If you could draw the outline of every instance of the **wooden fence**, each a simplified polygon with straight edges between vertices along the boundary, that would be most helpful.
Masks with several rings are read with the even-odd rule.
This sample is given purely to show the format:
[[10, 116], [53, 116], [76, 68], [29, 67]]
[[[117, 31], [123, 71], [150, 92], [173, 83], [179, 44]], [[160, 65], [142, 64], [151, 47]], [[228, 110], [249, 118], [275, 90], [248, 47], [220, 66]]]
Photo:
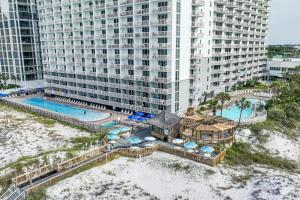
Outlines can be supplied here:
[[[157, 144], [156, 146], [138, 149], [121, 148], [105, 153], [104, 154], [102, 150], [107, 147], [103, 146], [96, 150], [94, 150], [94, 153], [97, 154], [102, 152], [103, 154], [90, 159], [91, 160], [83, 160], [75, 158], [68, 161], [58, 164], [63, 168], [59, 168], [62, 170], [58, 175], [48, 179], [44, 181], [30, 187], [26, 191], [27, 195], [38, 190], [39, 188], [43, 187], [47, 187], [59, 181], [72, 175], [76, 169], [77, 170], [84, 169], [84, 166], [88, 164], [104, 164], [113, 159], [114, 157], [119, 155], [129, 157], [142, 157], [147, 156], [151, 154], [156, 151], [160, 151], [168, 153], [188, 159], [205, 164], [212, 166], [216, 166], [219, 163], [224, 159], [226, 153], [226, 149], [219, 153], [216, 157], [212, 158], [205, 158], [197, 154], [192, 153], [182, 150], [173, 148], [166, 145]], [[93, 155], [92, 151], [85, 154], [81, 155], [81, 158], [88, 155]], [[74, 163], [74, 159], [77, 161]]]
[[87, 122], [81, 121], [75, 118], [65, 116], [54, 112], [41, 109], [37, 108], [27, 105], [22, 104], [17, 102], [10, 101], [6, 99], [0, 99], [1, 102], [9, 106], [12, 106], [22, 110], [26, 112], [30, 112], [35, 113], [39, 115], [53, 119], [67, 123], [73, 125], [80, 127], [82, 127], [88, 130], [95, 132], [97, 132], [101, 131], [101, 127]]

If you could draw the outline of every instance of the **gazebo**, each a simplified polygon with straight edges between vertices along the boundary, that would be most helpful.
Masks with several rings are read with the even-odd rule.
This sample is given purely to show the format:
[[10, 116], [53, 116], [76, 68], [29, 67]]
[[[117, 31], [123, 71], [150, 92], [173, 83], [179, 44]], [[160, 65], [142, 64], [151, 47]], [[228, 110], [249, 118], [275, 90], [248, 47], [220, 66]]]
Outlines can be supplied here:
[[167, 111], [163, 111], [154, 118], [150, 119], [145, 122], [146, 123], [151, 126], [151, 135], [162, 140], [166, 141], [171, 142], [173, 138], [179, 135], [180, 131], [180, 117], [179, 117], [175, 114], [171, 113]]
[[192, 140], [198, 143], [205, 144], [230, 144], [234, 142], [235, 138], [235, 134], [236, 126], [235, 122], [221, 117], [211, 116], [194, 115], [192, 116], [188, 116], [182, 117], [181, 122], [181, 137], [184, 139]]

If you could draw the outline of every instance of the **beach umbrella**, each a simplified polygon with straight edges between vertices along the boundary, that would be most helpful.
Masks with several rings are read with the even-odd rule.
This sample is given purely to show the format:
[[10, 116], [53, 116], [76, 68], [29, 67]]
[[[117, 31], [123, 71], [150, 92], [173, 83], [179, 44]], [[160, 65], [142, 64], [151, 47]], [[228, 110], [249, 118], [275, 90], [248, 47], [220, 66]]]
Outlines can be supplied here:
[[140, 139], [136, 137], [129, 137], [127, 140], [132, 144], [138, 144], [142, 142], [141, 139]]
[[153, 118], [157, 116], [154, 114], [149, 114], [145, 116], [148, 118]]
[[135, 120], [135, 121], [139, 119], [140, 117], [135, 115], [131, 115], [127, 117], [129, 118], [127, 119], [134, 120]]
[[144, 117], [139, 117], [138, 116], [137, 121], [146, 121], [148, 119]]
[[175, 138], [177, 139], [173, 139], [172, 142], [174, 144], [182, 144], [184, 141], [181, 139]]
[[134, 115], [130, 115], [129, 114], [128, 119], [133, 120], [133, 119], [135, 116]]
[[149, 141], [155, 141], [157, 139], [153, 137], [145, 137], [144, 140]]
[[3, 97], [7, 97], [9, 95], [2, 93], [0, 93], [0, 98]]
[[185, 143], [184, 146], [186, 149], [193, 149], [197, 147], [197, 144], [194, 142], [188, 141], [190, 142]]
[[203, 153], [207, 153], [210, 154], [214, 152], [215, 151], [213, 147], [209, 146], [205, 146], [201, 147], [200, 151]]
[[119, 136], [114, 134], [108, 134], [107, 137], [108, 140], [114, 140], [119, 139]]
[[142, 117], [143, 116], [146, 114], [143, 112], [138, 112], [134, 115]]
[[131, 130], [131, 128], [126, 126], [127, 127], [123, 127], [119, 129], [121, 133], [122, 132], [126, 132]]

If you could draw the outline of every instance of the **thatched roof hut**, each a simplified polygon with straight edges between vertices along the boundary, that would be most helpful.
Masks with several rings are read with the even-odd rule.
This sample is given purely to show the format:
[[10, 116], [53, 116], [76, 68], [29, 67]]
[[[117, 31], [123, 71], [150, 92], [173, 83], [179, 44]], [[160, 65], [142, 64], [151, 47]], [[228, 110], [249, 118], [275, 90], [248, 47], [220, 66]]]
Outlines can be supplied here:
[[182, 119], [175, 114], [174, 114], [167, 111], [163, 111], [154, 118], [147, 120], [147, 122], [146, 123], [152, 127], [152, 135], [156, 137], [166, 141], [169, 137], [169, 139], [173, 137], [178, 134], [179, 134], [180, 126], [180, 120]]

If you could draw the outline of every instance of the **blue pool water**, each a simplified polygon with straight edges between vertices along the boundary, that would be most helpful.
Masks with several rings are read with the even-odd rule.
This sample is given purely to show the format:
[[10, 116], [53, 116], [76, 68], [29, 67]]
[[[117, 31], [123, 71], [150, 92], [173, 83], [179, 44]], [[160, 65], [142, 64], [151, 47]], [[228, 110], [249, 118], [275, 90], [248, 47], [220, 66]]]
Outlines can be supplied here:
[[118, 122], [114, 120], [112, 121], [106, 122], [101, 124], [101, 127], [106, 128], [111, 128], [119, 124], [118, 123]]
[[104, 119], [109, 117], [110, 115], [111, 114], [99, 112], [95, 112], [77, 107], [73, 106], [66, 105], [61, 103], [57, 103], [52, 101], [46, 100], [42, 98], [30, 98], [32, 99], [27, 99], [22, 102], [25, 103], [25, 104], [41, 108], [71, 117], [75, 118], [82, 121], [96, 121]]
[[[223, 110], [223, 117], [236, 121], [240, 120], [239, 119], [240, 112], [240, 108], [233, 104], [233, 105]], [[253, 105], [259, 102], [259, 100], [257, 99], [246, 99], [252, 103], [252, 105], [251, 107], [244, 110], [243, 111], [241, 118], [241, 120], [244, 120], [252, 117], [253, 111]], [[221, 111], [218, 111], [216, 114], [219, 116], [221, 116]], [[263, 101], [262, 103], [264, 103]]]

